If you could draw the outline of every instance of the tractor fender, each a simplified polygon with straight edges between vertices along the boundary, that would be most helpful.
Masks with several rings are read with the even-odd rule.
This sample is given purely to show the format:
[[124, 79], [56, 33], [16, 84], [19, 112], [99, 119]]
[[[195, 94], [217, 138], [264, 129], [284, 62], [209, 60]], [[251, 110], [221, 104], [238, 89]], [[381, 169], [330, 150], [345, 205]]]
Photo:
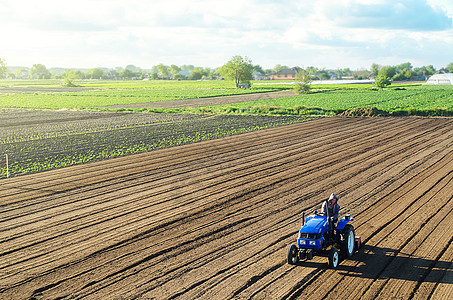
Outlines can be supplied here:
[[343, 230], [345, 226], [348, 222], [353, 220], [353, 218], [349, 216], [345, 216], [347, 217], [344, 217], [338, 221], [338, 223], [336, 227], [337, 230]]

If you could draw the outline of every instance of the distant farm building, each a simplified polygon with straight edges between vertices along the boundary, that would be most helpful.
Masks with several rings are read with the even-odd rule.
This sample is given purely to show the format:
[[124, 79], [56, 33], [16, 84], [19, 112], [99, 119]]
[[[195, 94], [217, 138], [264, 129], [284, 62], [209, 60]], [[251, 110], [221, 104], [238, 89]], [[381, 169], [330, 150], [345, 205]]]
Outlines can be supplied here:
[[294, 80], [296, 76], [296, 75], [299, 71], [301, 69], [297, 67], [293, 67], [295, 68], [284, 69], [280, 71], [269, 75], [269, 78], [272, 80]]
[[432, 76], [427, 80], [426, 84], [429, 85], [453, 85], [453, 73], [445, 73], [441, 74], [436, 74]]

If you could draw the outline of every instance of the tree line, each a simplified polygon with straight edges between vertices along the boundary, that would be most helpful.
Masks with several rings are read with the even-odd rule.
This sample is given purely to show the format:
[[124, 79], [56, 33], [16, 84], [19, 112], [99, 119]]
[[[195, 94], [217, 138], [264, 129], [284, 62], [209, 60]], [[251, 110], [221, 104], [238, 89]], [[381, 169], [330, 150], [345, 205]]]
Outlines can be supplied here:
[[79, 79], [143, 79], [147, 78], [150, 79], [189, 79], [193, 80], [204, 79], [214, 79], [216, 74], [214, 69], [198, 67], [191, 65], [178, 66], [174, 65], [168, 66], [161, 64], [149, 69], [142, 69], [133, 65], [129, 65], [125, 67], [108, 68], [76, 69], [64, 69], [58, 68], [48, 69], [42, 64], [34, 64], [30, 69], [21, 67], [15, 69], [13, 73], [6, 67], [2, 71], [0, 65], [0, 78], [21, 79], [62, 79], [66, 78]]
[[[135, 79], [140, 80], [145, 79], [156, 80], [160, 79], [173, 80], [188, 80], [217, 79], [223, 77], [235, 77], [231, 74], [241, 69], [241, 72], [246, 72], [239, 81], [253, 80], [252, 74], [259, 74], [263, 76], [269, 75], [291, 67], [278, 64], [273, 69], [265, 69], [259, 65], [254, 65], [249, 58], [240, 56], [235, 56], [224, 65], [218, 68], [211, 68], [197, 67], [193, 65], [181, 65], [183, 66], [161, 64], [154, 66], [150, 69], [144, 69], [131, 65], [111, 69], [105, 68], [79, 69], [57, 69], [58, 72], [52, 69], [48, 69], [42, 64], [34, 64], [30, 69], [24, 68], [17, 68], [12, 73], [6, 65], [5, 59], [0, 58], [0, 78], [23, 79], [67, 79], [71, 80], [78, 79]], [[311, 80], [346, 79], [344, 78], [364, 79], [378, 76], [387, 78], [391, 81], [395, 81], [415, 79], [423, 80], [432, 75], [437, 71], [432, 65], [417, 67], [413, 67], [409, 61], [395, 66], [384, 66], [374, 63], [371, 66], [370, 70], [363, 69], [354, 71], [349, 68], [337, 69], [332, 69], [318, 68], [311, 66], [304, 68]], [[442, 68], [447, 72], [453, 73], [453, 63], [449, 63], [446, 67]]]

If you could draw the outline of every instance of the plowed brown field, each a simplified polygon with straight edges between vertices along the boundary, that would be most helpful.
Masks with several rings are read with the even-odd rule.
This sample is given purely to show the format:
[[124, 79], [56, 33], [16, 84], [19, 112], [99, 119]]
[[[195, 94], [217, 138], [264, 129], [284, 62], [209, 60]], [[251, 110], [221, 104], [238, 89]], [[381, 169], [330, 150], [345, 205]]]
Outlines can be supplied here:
[[[13, 178], [0, 180], [0, 299], [52, 299], [56, 298], [127, 299], [229, 299], [233, 298], [278, 299], [453, 299], [453, 118], [326, 118], [167, 149]], [[365, 244], [352, 258], [341, 262], [337, 270], [327, 269], [327, 257], [319, 256], [294, 266], [286, 263], [286, 247], [295, 241], [300, 224], [300, 212], [318, 210], [321, 203], [333, 191], [340, 196], [341, 214], [349, 213], [354, 216], [353, 225]]]

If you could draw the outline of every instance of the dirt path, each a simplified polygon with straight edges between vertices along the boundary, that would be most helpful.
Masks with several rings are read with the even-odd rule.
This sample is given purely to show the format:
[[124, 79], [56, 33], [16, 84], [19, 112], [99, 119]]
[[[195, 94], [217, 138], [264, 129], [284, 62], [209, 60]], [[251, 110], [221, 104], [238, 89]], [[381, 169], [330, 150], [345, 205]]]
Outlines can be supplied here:
[[294, 91], [290, 90], [286, 90], [282, 91], [238, 95], [217, 97], [174, 100], [154, 102], [141, 103], [129, 104], [125, 104], [105, 106], [111, 108], [191, 108], [207, 106], [223, 105], [235, 103], [252, 101], [256, 100], [269, 99], [294, 96], [295, 95]]
[[[447, 299], [452, 296], [453, 226], [453, 118], [327, 118], [115, 159], [2, 180], [0, 190], [0, 299], [104, 298], [181, 299], [279, 298], [284, 299], [391, 299]], [[337, 270], [327, 269], [327, 257], [318, 256], [293, 266], [286, 264], [286, 247], [295, 241], [300, 224], [299, 212], [319, 209], [321, 201], [333, 191], [340, 196], [341, 214], [349, 213], [354, 216], [354, 226], [365, 245], [350, 259], [342, 261]]]

